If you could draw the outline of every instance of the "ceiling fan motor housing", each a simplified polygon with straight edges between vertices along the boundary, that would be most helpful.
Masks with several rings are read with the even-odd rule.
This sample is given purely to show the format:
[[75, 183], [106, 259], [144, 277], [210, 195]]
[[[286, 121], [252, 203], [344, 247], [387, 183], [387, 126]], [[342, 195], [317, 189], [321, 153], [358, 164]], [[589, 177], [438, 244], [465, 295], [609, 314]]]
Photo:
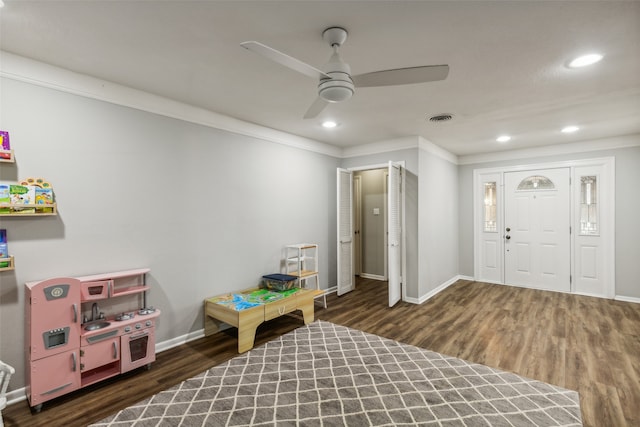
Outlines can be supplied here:
[[321, 79], [321, 80], [318, 86], [318, 93], [320, 97], [329, 102], [340, 102], [350, 99], [354, 92], [354, 85], [349, 74], [340, 72], [330, 72], [331, 79]]
[[349, 99], [353, 95], [355, 88], [350, 75], [351, 71], [350, 66], [343, 61], [338, 51], [339, 44], [332, 44], [334, 51], [328, 62], [324, 65], [323, 70], [330, 78], [321, 78], [318, 87], [318, 93], [320, 97], [329, 102], [341, 102]]

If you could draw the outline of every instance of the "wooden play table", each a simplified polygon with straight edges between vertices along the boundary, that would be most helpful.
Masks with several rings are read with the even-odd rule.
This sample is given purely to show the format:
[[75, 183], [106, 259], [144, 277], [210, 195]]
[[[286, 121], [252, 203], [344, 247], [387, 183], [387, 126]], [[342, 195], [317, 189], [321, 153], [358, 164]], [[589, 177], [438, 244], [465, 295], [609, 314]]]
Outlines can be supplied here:
[[[304, 325], [314, 321], [314, 297], [322, 295], [323, 291], [314, 289], [296, 288], [288, 291], [284, 291], [282, 295], [275, 295], [272, 300], [267, 296], [254, 307], [244, 308], [239, 305], [239, 310], [234, 302], [239, 296], [243, 297], [262, 292], [260, 288], [255, 287], [238, 292], [205, 299], [204, 304], [204, 327], [205, 337], [220, 331], [220, 327], [224, 323], [238, 328], [238, 352], [243, 353], [253, 348], [255, 340], [255, 335], [257, 327], [264, 322], [294, 311], [299, 309], [303, 315]], [[256, 299], [251, 299], [255, 303]]]

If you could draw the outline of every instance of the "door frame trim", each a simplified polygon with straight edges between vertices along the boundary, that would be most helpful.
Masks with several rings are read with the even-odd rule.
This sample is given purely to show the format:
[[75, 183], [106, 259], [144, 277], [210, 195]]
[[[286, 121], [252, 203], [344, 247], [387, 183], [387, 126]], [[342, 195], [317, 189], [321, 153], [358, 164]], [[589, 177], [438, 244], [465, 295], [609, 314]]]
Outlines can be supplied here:
[[[578, 180], [575, 174], [575, 169], [580, 167], [599, 166], [603, 169], [603, 177], [607, 185], [602, 191], [607, 193], [607, 204], [601, 207], [601, 215], [606, 221], [602, 230], [602, 244], [605, 270], [603, 274], [605, 286], [603, 295], [589, 295], [606, 298], [615, 298], [615, 157], [603, 157], [590, 159], [558, 161], [554, 162], [516, 165], [474, 169], [472, 194], [473, 204], [473, 230], [474, 240], [473, 244], [474, 276], [475, 280], [482, 280], [480, 270], [482, 255], [482, 230], [480, 226], [482, 219], [482, 199], [478, 189], [482, 181], [482, 176], [489, 174], [498, 174], [500, 191], [503, 196], [503, 204], [498, 208], [504, 212], [504, 173], [543, 169], [570, 168], [571, 183], [570, 194], [570, 222], [572, 229], [570, 240], [570, 273], [572, 277], [576, 277], [575, 264], [575, 242], [577, 231], [574, 226], [576, 217], [575, 200]], [[498, 215], [497, 230], [504, 230], [504, 215]], [[501, 238], [500, 254], [503, 258], [502, 264], [504, 269], [504, 243]], [[492, 281], [492, 283], [505, 284], [504, 270], [499, 281]], [[571, 282], [571, 293], [576, 293], [576, 279]]]
[[[406, 253], [406, 181], [406, 161], [402, 160], [393, 162], [401, 166], [401, 207], [402, 211], [401, 216], [401, 228], [402, 232], [401, 243], [401, 296], [401, 301], [406, 301], [406, 280], [407, 276]], [[389, 169], [389, 162], [385, 163], [373, 164], [343, 168], [344, 169], [353, 172], [378, 169]], [[385, 264], [388, 264], [388, 251], [385, 244]], [[385, 272], [387, 271], [387, 267], [385, 267]]]

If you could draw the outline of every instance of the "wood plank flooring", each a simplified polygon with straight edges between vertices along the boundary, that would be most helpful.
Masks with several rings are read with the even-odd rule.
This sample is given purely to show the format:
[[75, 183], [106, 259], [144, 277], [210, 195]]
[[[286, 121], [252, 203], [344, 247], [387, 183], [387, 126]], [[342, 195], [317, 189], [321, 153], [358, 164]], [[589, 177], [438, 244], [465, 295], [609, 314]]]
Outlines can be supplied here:
[[[487, 284], [461, 280], [422, 305], [399, 302], [394, 308], [387, 307], [386, 282], [359, 280], [355, 291], [339, 297], [334, 294], [327, 298], [327, 310], [316, 304], [316, 318], [329, 321], [474, 362], [501, 369], [577, 391], [580, 395], [584, 426], [607, 427], [640, 426], [640, 304], [628, 303], [580, 296]], [[25, 400], [10, 406], [2, 412], [6, 426], [85, 426], [226, 360], [236, 355], [236, 330], [232, 329], [160, 353], [151, 370], [138, 370], [46, 403], [41, 413], [32, 414]], [[301, 319], [285, 316], [262, 325], [258, 330], [256, 346], [302, 325]]]

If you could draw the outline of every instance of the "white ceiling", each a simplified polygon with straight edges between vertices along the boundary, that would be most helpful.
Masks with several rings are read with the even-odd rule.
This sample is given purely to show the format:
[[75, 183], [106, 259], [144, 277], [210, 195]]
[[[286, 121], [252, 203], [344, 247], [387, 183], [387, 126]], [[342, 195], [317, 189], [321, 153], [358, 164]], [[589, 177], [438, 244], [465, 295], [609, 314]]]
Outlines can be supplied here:
[[[87, 1], [46, 1], [4, 0], [5, 6], [0, 12], [0, 48], [9, 52], [169, 98], [247, 121], [344, 148], [417, 134], [455, 154], [464, 155], [557, 144], [640, 133], [640, 1], [273, 1]], [[303, 115], [316, 96], [316, 81], [239, 47], [242, 41], [257, 40], [319, 68], [327, 61], [332, 51], [321, 37], [324, 28], [342, 25], [350, 34], [340, 53], [356, 74], [384, 69], [448, 63], [451, 71], [445, 81], [414, 85], [358, 89], [350, 101], [330, 105], [317, 119], [303, 120]], [[592, 52], [604, 54], [604, 59], [595, 66], [571, 70], [564, 64], [575, 56]], [[453, 121], [432, 124], [426, 118], [441, 113], [453, 113]], [[321, 127], [320, 122], [329, 117], [341, 124], [331, 131]], [[573, 123], [582, 129], [573, 135], [562, 134], [559, 129]], [[494, 140], [499, 134], [511, 134], [512, 140], [504, 145]]]

